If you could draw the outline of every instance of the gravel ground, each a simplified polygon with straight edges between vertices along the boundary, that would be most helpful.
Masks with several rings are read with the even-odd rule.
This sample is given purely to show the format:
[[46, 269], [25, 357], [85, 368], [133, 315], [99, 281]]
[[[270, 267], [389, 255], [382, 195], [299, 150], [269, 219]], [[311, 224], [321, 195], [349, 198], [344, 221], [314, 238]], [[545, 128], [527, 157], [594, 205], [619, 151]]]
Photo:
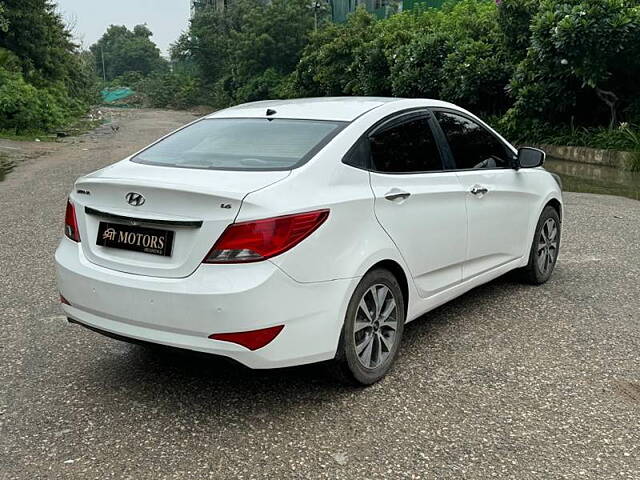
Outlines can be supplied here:
[[338, 386], [316, 366], [257, 373], [216, 359], [133, 346], [108, 339], [67, 323], [59, 310], [52, 255], [62, 231], [65, 198], [76, 177], [117, 160], [173, 128], [194, 118], [189, 113], [145, 110], [121, 112], [117, 134], [108, 129], [60, 144], [48, 144], [46, 153], [20, 164], [0, 187], [0, 479], [73, 478], [426, 478], [545, 478], [640, 479], [640, 312], [640, 203], [631, 199], [567, 193], [562, 255], [552, 282], [537, 288], [521, 285], [508, 276], [480, 288], [408, 325], [396, 370], [382, 382], [364, 390]]

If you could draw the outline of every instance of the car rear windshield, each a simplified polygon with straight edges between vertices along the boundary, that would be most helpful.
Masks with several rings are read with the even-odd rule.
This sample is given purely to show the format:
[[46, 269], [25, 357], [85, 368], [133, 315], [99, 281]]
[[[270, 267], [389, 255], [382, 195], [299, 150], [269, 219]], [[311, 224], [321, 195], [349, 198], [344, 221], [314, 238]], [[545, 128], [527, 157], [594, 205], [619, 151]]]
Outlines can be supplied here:
[[190, 168], [230, 170], [286, 170], [294, 168], [306, 162], [335, 136], [345, 126], [342, 122], [307, 120], [236, 118], [232, 119], [206, 119], [195, 123], [169, 136], [135, 156], [132, 161], [145, 164]]

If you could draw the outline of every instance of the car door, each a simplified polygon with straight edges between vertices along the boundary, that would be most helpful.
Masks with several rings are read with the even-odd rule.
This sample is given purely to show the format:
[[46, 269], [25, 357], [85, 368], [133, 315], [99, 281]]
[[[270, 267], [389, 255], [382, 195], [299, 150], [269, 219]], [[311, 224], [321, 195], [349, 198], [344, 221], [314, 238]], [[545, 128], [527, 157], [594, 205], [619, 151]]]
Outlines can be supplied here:
[[492, 132], [475, 120], [461, 112], [446, 110], [435, 110], [434, 115], [446, 138], [450, 153], [455, 163], [456, 173], [465, 191], [468, 220], [467, 254], [463, 269], [463, 279], [469, 279], [519, 258], [528, 250], [528, 229], [531, 212], [536, 201], [537, 194], [527, 185], [526, 172], [519, 172], [511, 167], [515, 152]]
[[466, 250], [466, 226], [465, 193], [455, 172], [445, 170], [439, 145], [433, 132], [429, 112], [423, 111], [403, 115], [389, 120], [368, 135], [364, 146], [370, 159], [370, 180], [375, 199], [375, 213], [379, 222], [395, 243], [409, 268], [420, 296], [425, 298], [461, 282]]

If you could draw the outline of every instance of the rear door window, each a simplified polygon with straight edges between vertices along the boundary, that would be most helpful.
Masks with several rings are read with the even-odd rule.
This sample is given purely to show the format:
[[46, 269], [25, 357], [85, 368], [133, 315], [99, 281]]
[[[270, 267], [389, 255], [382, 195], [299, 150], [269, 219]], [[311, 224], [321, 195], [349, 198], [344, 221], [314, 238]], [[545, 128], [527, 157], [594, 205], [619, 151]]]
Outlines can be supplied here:
[[373, 170], [384, 173], [416, 173], [438, 171], [444, 170], [437, 143], [430, 126], [428, 118], [424, 116], [419, 116], [377, 131], [369, 137], [369, 146]]
[[306, 162], [333, 138], [346, 124], [342, 122], [305, 120], [269, 119], [249, 118], [217, 119], [213, 118], [197, 122], [173, 134], [138, 154], [131, 160], [138, 163], [173, 167], [230, 170], [286, 170], [294, 168]]

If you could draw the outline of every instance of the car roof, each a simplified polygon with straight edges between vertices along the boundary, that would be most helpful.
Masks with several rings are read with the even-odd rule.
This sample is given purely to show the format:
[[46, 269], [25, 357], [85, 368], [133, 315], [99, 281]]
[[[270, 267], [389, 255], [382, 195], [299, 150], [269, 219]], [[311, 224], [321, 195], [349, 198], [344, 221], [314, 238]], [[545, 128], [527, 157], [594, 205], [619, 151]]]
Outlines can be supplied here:
[[[407, 99], [388, 97], [321, 97], [319, 98], [310, 98], [283, 100], [272, 100], [248, 103], [235, 106], [211, 114], [206, 118], [275, 118], [342, 121], [349, 122], [374, 109], [383, 105], [396, 102], [404, 107], [419, 106], [437, 106], [456, 107], [451, 104], [435, 100], [423, 99]], [[276, 111], [267, 116], [267, 109]]]

